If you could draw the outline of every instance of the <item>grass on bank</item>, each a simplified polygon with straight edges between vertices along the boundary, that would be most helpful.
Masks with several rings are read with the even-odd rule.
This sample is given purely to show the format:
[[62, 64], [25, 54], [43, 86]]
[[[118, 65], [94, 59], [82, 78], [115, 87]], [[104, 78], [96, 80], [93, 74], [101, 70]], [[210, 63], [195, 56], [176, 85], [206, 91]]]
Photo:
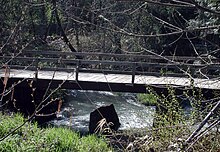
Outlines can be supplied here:
[[157, 102], [157, 98], [154, 94], [150, 93], [148, 94], [138, 94], [137, 97], [138, 101], [146, 106], [156, 106]]
[[[44, 152], [46, 151], [55, 152], [105, 152], [112, 151], [104, 140], [93, 135], [86, 136], [80, 137], [78, 133], [74, 132], [69, 129], [65, 128], [50, 128], [42, 129], [38, 127], [36, 123], [26, 123], [26, 124], [4, 140], [0, 142], [0, 151], [9, 152], [25, 151], [30, 152]], [[12, 116], [8, 116], [0, 114], [0, 138], [4, 137], [8, 133], [16, 127], [22, 124], [25, 120], [20, 114], [16, 114]]]

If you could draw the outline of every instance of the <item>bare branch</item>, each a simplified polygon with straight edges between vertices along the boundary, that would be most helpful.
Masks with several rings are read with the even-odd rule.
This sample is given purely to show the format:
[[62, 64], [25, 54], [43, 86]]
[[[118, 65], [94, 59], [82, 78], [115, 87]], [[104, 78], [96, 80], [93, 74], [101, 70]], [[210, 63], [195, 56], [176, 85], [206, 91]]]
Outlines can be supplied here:
[[[163, 6], [174, 7], [184, 7], [189, 8], [194, 7], [194, 5], [190, 3], [185, 2], [185, 3], [177, 1], [172, 1], [174, 2], [178, 2], [176, 4], [174, 3], [166, 3], [157, 1], [149, 0], [135, 0], [136, 1], [143, 1], [147, 3], [159, 5]], [[129, 2], [127, 1], [134, 2], [134, 0], [132, 0], [121, 0], [119, 1], [124, 1], [122, 2], [126, 1]]]
[[185, 142], [186, 146], [189, 142], [190, 144], [193, 139], [199, 132], [204, 126], [213, 114], [215, 110], [216, 111], [219, 107], [220, 106], [220, 102], [219, 100], [216, 104], [210, 111], [206, 116], [203, 121], [199, 124], [198, 128], [195, 130]]

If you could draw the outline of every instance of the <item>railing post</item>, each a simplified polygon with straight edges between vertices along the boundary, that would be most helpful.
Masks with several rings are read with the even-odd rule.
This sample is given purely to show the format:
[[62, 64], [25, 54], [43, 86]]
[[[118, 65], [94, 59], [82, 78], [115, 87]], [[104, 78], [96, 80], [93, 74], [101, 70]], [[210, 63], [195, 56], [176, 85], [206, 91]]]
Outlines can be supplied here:
[[78, 81], [79, 68], [80, 64], [80, 60], [77, 60], [76, 69], [75, 80]]
[[35, 64], [35, 75], [34, 80], [35, 82], [38, 78], [38, 72], [39, 68], [38, 70], [39, 59], [37, 58], [36, 57]]
[[133, 63], [132, 66], [132, 84], [134, 84], [135, 79], [136, 67], [136, 63]]

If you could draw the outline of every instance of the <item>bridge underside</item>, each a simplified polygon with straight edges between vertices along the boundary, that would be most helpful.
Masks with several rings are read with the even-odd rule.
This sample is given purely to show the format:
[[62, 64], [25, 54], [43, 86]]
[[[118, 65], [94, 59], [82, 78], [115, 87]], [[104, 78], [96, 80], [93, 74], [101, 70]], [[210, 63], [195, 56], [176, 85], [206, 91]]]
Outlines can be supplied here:
[[[149, 87], [154, 90], [157, 94], [162, 95], [168, 95], [169, 93], [167, 86], [161, 85], [153, 85], [133, 84], [135, 85], [130, 84], [110, 83], [98, 82], [100, 83], [93, 82], [71, 81], [67, 81], [63, 82], [62, 80], [58, 80], [54, 81], [39, 79], [37, 81], [33, 81], [33, 79], [29, 79], [13, 78], [14, 79], [9, 79], [7, 83], [7, 88], [9, 88], [14, 85], [12, 84], [17, 84], [16, 87], [17, 89], [20, 88], [20, 90], [26, 90], [30, 88], [30, 82], [32, 82], [32, 88], [37, 88], [38, 91], [41, 90], [41, 92], [45, 92], [49, 85], [50, 89], [55, 89], [59, 87], [62, 89], [81, 90], [89, 90], [100, 91], [119, 92], [142, 93], [146, 93], [148, 87]], [[203, 88], [196, 91], [200, 91], [204, 94], [206, 99], [211, 99], [214, 97], [215, 91], [213, 93], [213, 89], [209, 89]], [[182, 95], [184, 91], [188, 90], [187, 93], [192, 95], [192, 89], [179, 86], [175, 86], [175, 94], [178, 95]], [[0, 90], [3, 90], [3, 83], [0, 83]]]
[[[32, 86], [38, 88], [43, 89], [41, 90], [46, 90], [49, 85], [50, 90], [51, 89], [55, 89], [59, 87], [62, 89], [79, 90], [86, 90], [103, 91], [122, 92], [141, 93], [146, 93], [146, 87], [145, 85], [137, 84], [131, 85], [133, 84], [124, 84], [114, 83], [110, 83], [98, 82], [100, 83], [95, 82], [91, 82], [75, 81], [68, 81], [68, 80], [63, 83], [63, 81], [61, 80], [52, 81], [52, 83], [50, 80], [38, 79], [37, 81], [33, 81]], [[14, 79], [9, 79], [8, 82], [7, 86], [11, 86], [13, 84], [19, 84], [16, 86], [24, 88], [29, 86], [27, 82], [31, 83], [32, 79], [27, 79], [24, 81], [23, 79], [19, 78], [12, 78]], [[1, 85], [0, 84], [1, 88], [3, 87], [2, 83]]]

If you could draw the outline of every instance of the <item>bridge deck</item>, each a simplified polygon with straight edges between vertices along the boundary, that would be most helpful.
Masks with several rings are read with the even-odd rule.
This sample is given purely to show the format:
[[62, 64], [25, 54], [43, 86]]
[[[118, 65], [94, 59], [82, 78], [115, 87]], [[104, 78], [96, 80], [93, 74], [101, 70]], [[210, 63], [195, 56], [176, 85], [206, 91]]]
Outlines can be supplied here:
[[[110, 83], [119, 84], [130, 85], [132, 88], [132, 77], [131, 75], [121, 74], [113, 74], [93, 73], [79, 72], [78, 75], [78, 82], [84, 82], [89, 84], [91, 82], [98, 84], [101, 83], [112, 84]], [[169, 77], [163, 76], [159, 77], [153, 76], [135, 75], [134, 84], [135, 85], [141, 85], [145, 86], [150, 85], [172, 85], [178, 87], [189, 87], [190, 85], [190, 80], [189, 78], [179, 77]], [[75, 72], [51, 71], [38, 71], [37, 74], [37, 79], [40, 80], [49, 80], [53, 79], [53, 81], [61, 81], [76, 82], [76, 74]], [[203, 79], [195, 78], [194, 81], [194, 86], [200, 88], [209, 89], [213, 89], [217, 90], [220, 89], [220, 78], [210, 79]], [[22, 70], [10, 69], [10, 74], [9, 78], [11, 79], [15, 78], [16, 79], [31, 79], [36, 77], [36, 73], [35, 71], [27, 70]], [[0, 72], [0, 76], [1, 78], [5, 77], [5, 71], [2, 69]], [[77, 89], [73, 87], [73, 88], [69, 87], [72, 89]], [[117, 89], [120, 90], [120, 88]]]

